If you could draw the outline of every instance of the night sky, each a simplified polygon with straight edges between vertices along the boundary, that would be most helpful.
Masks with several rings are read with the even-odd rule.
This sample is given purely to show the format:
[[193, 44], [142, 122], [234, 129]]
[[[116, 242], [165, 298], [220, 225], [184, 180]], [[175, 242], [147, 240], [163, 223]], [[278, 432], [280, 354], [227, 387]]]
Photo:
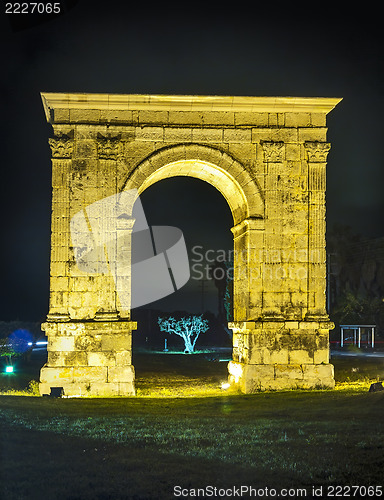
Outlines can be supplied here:
[[[240, 4], [243, 10], [236, 10], [231, 3], [223, 3], [219, 11], [194, 3], [179, 2], [180, 8], [154, 7], [152, 2], [134, 7], [127, 1], [72, 0], [66, 2], [66, 12], [61, 16], [33, 26], [30, 19], [5, 16], [3, 5], [0, 22], [2, 64], [1, 69], [1, 204], [2, 224], [0, 320], [43, 320], [48, 311], [51, 183], [50, 151], [47, 140], [50, 133], [42, 107], [40, 92], [78, 92], [328, 97], [342, 97], [343, 101], [328, 116], [328, 140], [333, 144], [328, 160], [327, 201], [327, 225], [344, 224], [366, 237], [383, 237], [384, 194], [383, 128], [384, 106], [382, 29], [378, 12], [364, 12], [350, 4], [342, 13], [319, 4], [316, 8], [295, 9], [288, 3], [290, 10], [271, 3], [262, 8], [256, 3]], [[231, 214], [225, 201], [213, 187], [195, 179], [170, 179], [149, 188], [142, 198], [149, 224], [175, 225], [183, 229], [188, 248], [199, 245], [206, 249], [231, 247]], [[183, 298], [178, 297], [170, 307], [179, 308], [183, 305], [199, 311], [201, 295], [190, 296], [187, 288]]]

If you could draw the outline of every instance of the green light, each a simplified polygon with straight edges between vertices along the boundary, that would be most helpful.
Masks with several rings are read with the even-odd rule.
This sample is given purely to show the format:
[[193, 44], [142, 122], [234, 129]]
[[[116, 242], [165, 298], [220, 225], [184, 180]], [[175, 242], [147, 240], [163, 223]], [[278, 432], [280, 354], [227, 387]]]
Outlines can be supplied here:
[[13, 373], [13, 366], [6, 366], [5, 371], [5, 373]]

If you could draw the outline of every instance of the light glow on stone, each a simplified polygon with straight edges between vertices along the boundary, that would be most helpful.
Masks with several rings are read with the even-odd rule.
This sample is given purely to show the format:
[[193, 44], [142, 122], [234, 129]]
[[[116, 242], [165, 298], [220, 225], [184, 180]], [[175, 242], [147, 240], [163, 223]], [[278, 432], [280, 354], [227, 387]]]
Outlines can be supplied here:
[[238, 383], [241, 376], [242, 376], [243, 370], [241, 364], [231, 361], [228, 365], [228, 371], [230, 375], [234, 378], [235, 383]]

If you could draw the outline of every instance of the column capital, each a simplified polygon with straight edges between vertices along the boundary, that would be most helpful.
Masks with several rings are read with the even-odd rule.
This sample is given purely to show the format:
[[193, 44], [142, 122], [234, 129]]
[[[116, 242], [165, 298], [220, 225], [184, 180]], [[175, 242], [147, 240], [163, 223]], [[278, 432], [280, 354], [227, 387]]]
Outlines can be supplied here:
[[98, 154], [99, 159], [108, 160], [118, 160], [122, 158], [122, 149], [121, 134], [114, 136], [103, 136], [102, 134], [98, 133], [96, 141]]
[[310, 141], [304, 143], [307, 154], [308, 161], [314, 163], [321, 163], [326, 162], [328, 153], [329, 153], [331, 147], [330, 143], [314, 141], [316, 142], [308, 142]]
[[270, 162], [274, 163], [275, 162], [280, 163], [284, 161], [285, 146], [283, 141], [262, 141], [261, 143], [264, 153], [264, 162]]
[[68, 134], [63, 134], [57, 135], [49, 139], [49, 143], [52, 153], [52, 158], [61, 158], [70, 159], [72, 156], [74, 143], [73, 138], [73, 130]]

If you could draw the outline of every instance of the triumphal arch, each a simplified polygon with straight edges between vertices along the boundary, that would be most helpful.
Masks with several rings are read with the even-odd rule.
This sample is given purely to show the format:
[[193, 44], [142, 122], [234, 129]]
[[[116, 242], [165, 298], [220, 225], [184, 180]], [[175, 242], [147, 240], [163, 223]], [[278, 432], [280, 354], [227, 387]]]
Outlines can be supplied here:
[[[331, 98], [84, 94], [43, 93], [42, 98], [47, 120], [53, 128], [49, 142], [52, 153], [52, 228], [49, 314], [42, 326], [48, 337], [48, 362], [41, 370], [40, 393], [46, 394], [56, 387], [62, 387], [66, 396], [126, 396], [135, 394], [131, 346], [132, 332], [138, 327], [131, 319], [131, 274], [128, 265], [131, 253], [131, 234], [136, 223], [129, 208], [118, 214], [109, 202], [100, 210], [103, 200], [121, 199], [123, 193], [141, 193], [152, 184], [171, 176], [192, 176], [208, 182], [219, 190], [227, 201], [233, 216], [234, 258], [234, 322], [229, 325], [233, 332], [233, 360], [228, 364], [229, 382], [247, 393], [271, 389], [334, 387], [333, 367], [329, 362], [329, 330], [333, 328], [326, 311], [325, 295], [326, 281], [325, 212], [326, 161], [331, 146], [327, 141], [326, 117], [341, 99]], [[94, 241], [95, 226], [103, 228], [104, 240]], [[118, 270], [121, 258], [125, 263], [124, 272]], [[83, 246], [76, 240], [80, 234]]]

